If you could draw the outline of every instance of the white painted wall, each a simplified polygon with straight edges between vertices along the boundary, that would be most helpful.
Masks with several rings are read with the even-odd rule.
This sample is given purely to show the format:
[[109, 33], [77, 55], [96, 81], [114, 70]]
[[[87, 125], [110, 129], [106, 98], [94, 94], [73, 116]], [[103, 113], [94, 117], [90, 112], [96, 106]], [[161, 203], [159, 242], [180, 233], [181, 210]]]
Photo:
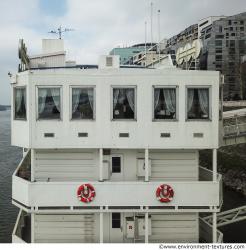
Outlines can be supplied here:
[[[78, 150], [35, 150], [34, 164], [33, 168], [34, 172], [34, 179], [37, 181], [65, 181], [69, 182], [74, 181], [95, 181], [99, 180], [99, 154], [98, 150], [92, 149], [86, 149], [82, 150], [76, 149]], [[199, 161], [198, 151], [194, 150], [150, 150], [149, 157], [151, 160], [150, 180], [156, 181], [160, 180], [167, 181], [198, 181]], [[122, 156], [122, 177], [117, 179], [119, 181], [131, 181], [144, 180], [144, 177], [137, 176], [138, 159], [144, 159], [144, 152], [140, 150], [136, 150], [112, 149], [110, 155], [104, 155], [103, 160], [108, 162], [109, 167], [111, 172], [111, 160], [112, 156]], [[110, 173], [106, 181], [115, 181], [114, 173]]]
[[[218, 141], [219, 87], [219, 72], [197, 71], [184, 71], [165, 69], [166, 70], [136, 69], [94, 70], [52, 70], [30, 71], [28, 81], [30, 99], [29, 106], [31, 129], [30, 133], [31, 137], [29, 143], [23, 139], [23, 132], [17, 124], [13, 122], [13, 145], [36, 148], [137, 148], [147, 148], [179, 149], [218, 148]], [[178, 86], [178, 121], [174, 121], [152, 122], [152, 89], [154, 85], [166, 85]], [[137, 86], [137, 121], [111, 121], [111, 86], [128, 85]], [[92, 85], [96, 87], [96, 121], [70, 121], [70, 86]], [[62, 121], [38, 121], [36, 118], [36, 96], [37, 86], [52, 86], [57, 85], [62, 86]], [[212, 108], [212, 121], [186, 121], [186, 86], [208, 86], [211, 88], [210, 105]], [[88, 138], [78, 138], [78, 132], [88, 132]], [[55, 133], [55, 138], [44, 138], [44, 133]], [[119, 138], [119, 133], [130, 133], [130, 138]], [[171, 138], [161, 138], [159, 133], [171, 133]], [[194, 138], [192, 133], [204, 133], [204, 138]], [[19, 74], [18, 79], [23, 78], [22, 74]]]
[[[94, 243], [99, 242], [99, 214], [85, 214], [48, 214], [50, 215], [42, 214], [34, 214], [34, 243], [41, 243]], [[152, 243], [199, 243], [199, 230], [198, 213], [174, 214], [162, 213], [164, 214], [150, 214], [151, 226], [151, 233], [149, 237], [149, 242]], [[121, 226], [122, 224], [122, 229], [113, 229], [111, 215], [110, 213], [103, 213], [103, 234], [104, 243], [122, 243], [124, 242], [133, 243], [135, 239], [128, 239], [126, 236], [126, 217], [133, 217], [141, 214], [136, 213], [121, 213], [122, 219]], [[138, 242], [144, 242], [144, 236], [138, 237]]]

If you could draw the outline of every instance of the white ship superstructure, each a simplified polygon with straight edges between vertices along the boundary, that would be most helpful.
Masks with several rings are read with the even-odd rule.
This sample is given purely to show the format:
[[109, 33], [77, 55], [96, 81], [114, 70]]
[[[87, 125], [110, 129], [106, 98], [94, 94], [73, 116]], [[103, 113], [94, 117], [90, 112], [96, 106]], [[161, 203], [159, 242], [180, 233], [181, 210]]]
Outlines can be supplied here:
[[[31, 57], [26, 70], [12, 77], [12, 144], [25, 149], [24, 157], [14, 174], [12, 195], [13, 203], [21, 209], [13, 233], [13, 242], [103, 242], [107, 243], [170, 242], [220, 242], [222, 236], [217, 232], [216, 215], [222, 202], [221, 179], [217, 172], [217, 150], [219, 146], [219, 90], [221, 79], [219, 72], [199, 71], [183, 71], [172, 68], [161, 69], [120, 67], [118, 56], [100, 56], [98, 68], [77, 66], [73, 63], [66, 63], [62, 40], [43, 40], [43, 55]], [[209, 170], [199, 166], [199, 149], [208, 149], [213, 151], [213, 169]], [[205, 212], [213, 215], [213, 225], [208, 224], [199, 216]]]

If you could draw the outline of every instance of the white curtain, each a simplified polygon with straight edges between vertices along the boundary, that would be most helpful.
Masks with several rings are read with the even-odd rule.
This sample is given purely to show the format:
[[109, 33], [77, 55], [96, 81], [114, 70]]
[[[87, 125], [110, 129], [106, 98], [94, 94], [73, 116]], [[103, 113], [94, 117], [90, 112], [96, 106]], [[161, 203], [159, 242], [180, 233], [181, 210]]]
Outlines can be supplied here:
[[25, 111], [26, 109], [26, 89], [22, 89], [22, 90], [24, 101]]
[[60, 112], [60, 89], [58, 88], [51, 88], [50, 91], [51, 89], [51, 94], [54, 102], [58, 111]]
[[126, 95], [127, 99], [132, 111], [134, 112], [135, 108], [135, 102], [134, 104], [135, 100], [134, 93], [134, 89], [126, 89]]
[[188, 112], [190, 112], [192, 108], [193, 104], [194, 96], [194, 89], [188, 89], [188, 101], [187, 99]]
[[175, 94], [176, 90], [174, 89], [163, 89], [165, 101], [166, 107], [168, 112], [170, 112], [174, 113], [176, 110], [176, 92]]
[[118, 99], [120, 90], [118, 89], [113, 89], [113, 106], [114, 110], [117, 104]]
[[94, 97], [93, 92], [94, 94], [94, 89], [92, 88], [88, 88], [87, 90], [89, 102], [90, 104], [90, 106], [93, 112], [93, 107]]
[[19, 112], [21, 107], [22, 99], [23, 98], [22, 89], [15, 89], [15, 108], [16, 112]]
[[72, 91], [72, 112], [74, 113], [77, 109], [79, 104], [81, 92], [81, 89], [77, 88], [73, 88]]
[[203, 113], [208, 116], [209, 112], [209, 98], [208, 89], [198, 89], [198, 93], [200, 106]]
[[46, 88], [38, 88], [38, 113], [40, 114], [44, 111], [45, 105], [47, 103], [45, 103], [48, 92], [48, 89]]
[[160, 89], [156, 88], [155, 90], [154, 88], [154, 109], [156, 109], [158, 105], [160, 96]]

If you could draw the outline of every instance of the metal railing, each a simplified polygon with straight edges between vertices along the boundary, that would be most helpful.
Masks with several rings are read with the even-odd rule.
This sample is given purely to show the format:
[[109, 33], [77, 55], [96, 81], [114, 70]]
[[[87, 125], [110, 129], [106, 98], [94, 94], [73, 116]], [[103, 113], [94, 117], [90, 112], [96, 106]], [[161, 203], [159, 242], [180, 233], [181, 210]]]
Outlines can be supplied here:
[[246, 123], [242, 123], [244, 124], [238, 124], [234, 125], [224, 126], [224, 137], [228, 137], [241, 136], [245, 135], [246, 137]]
[[[217, 227], [219, 227], [223, 226], [237, 222], [244, 220], [246, 220], [246, 206], [242, 206], [234, 209], [228, 210], [223, 212], [217, 213]], [[208, 224], [212, 224], [212, 216], [207, 216], [203, 218]]]

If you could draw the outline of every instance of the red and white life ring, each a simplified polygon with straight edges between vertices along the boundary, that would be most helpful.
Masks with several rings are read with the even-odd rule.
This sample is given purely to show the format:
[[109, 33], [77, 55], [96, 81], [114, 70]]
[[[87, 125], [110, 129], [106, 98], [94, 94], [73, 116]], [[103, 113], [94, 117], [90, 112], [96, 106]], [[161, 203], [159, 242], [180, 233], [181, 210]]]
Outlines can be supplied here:
[[156, 196], [159, 201], [164, 203], [171, 202], [173, 198], [174, 194], [174, 191], [171, 186], [166, 184], [163, 184], [159, 186], [156, 191]]
[[92, 201], [93, 201], [93, 200], [96, 195], [95, 188], [90, 184], [84, 184], [80, 186], [77, 191], [77, 196], [81, 202], [88, 203]]

